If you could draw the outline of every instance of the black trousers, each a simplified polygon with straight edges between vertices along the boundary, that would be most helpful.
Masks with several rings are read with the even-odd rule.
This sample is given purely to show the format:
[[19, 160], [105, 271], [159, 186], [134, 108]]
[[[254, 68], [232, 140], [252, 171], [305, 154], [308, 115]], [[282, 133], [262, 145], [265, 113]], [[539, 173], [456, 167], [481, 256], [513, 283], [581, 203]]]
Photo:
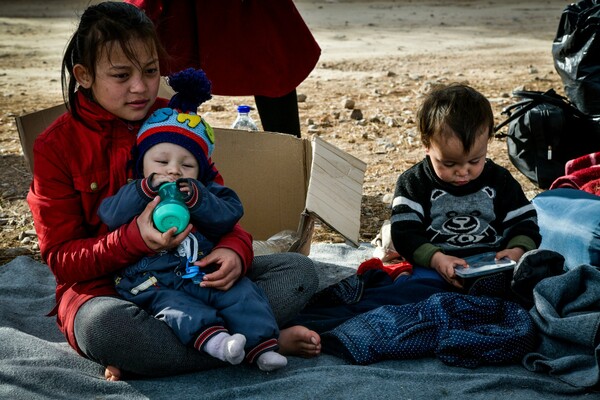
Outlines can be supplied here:
[[260, 118], [263, 130], [271, 132], [276, 132], [294, 135], [299, 138], [301, 137], [300, 124], [296, 88], [293, 91], [281, 97], [277, 97], [255, 96], [255, 101]]

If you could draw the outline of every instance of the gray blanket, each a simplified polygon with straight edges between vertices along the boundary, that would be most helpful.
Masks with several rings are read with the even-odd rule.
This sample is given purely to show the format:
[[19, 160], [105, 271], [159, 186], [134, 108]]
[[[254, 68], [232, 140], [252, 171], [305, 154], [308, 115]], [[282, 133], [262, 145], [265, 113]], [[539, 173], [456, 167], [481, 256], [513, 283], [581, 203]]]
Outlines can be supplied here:
[[530, 312], [540, 331], [541, 342], [536, 352], [526, 355], [523, 361], [525, 367], [532, 371], [546, 372], [569, 384], [576, 386], [593, 387], [600, 383], [600, 270], [588, 265], [582, 265], [562, 275], [546, 279], [538, 284], [534, 290], [535, 306]]
[[[474, 370], [448, 366], [434, 358], [383, 361], [367, 366], [356, 366], [332, 356], [325, 355], [312, 359], [290, 357], [286, 368], [270, 373], [246, 366], [233, 366], [210, 371], [157, 379], [146, 379], [116, 382], [107, 382], [102, 377], [102, 367], [79, 356], [68, 346], [56, 326], [54, 318], [46, 317], [54, 302], [54, 280], [47, 267], [27, 257], [18, 257], [0, 268], [0, 399], [38, 399], [42, 398], [71, 399], [220, 399], [224, 398], [297, 399], [329, 398], [334, 399], [363, 398], [429, 399], [502, 399], [521, 400], [542, 399], [589, 398], [582, 390], [542, 373], [531, 372], [520, 365], [481, 367]], [[344, 245], [314, 245], [310, 255], [318, 262], [323, 286], [350, 275], [362, 260], [369, 257], [371, 249], [361, 246], [358, 250]]]

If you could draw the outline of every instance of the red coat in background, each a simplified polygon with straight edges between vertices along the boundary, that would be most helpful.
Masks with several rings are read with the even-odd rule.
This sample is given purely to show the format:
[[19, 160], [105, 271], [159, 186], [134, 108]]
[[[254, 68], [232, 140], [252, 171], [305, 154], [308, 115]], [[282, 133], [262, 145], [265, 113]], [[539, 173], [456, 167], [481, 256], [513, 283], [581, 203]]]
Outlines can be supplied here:
[[171, 58], [170, 60], [161, 60], [161, 75], [166, 75], [189, 67], [202, 68], [212, 82], [212, 93], [216, 95], [281, 97], [291, 92], [311, 73], [319, 58], [321, 50], [295, 6], [292, 0], [125, 0], [144, 10], [154, 22], [162, 42]]

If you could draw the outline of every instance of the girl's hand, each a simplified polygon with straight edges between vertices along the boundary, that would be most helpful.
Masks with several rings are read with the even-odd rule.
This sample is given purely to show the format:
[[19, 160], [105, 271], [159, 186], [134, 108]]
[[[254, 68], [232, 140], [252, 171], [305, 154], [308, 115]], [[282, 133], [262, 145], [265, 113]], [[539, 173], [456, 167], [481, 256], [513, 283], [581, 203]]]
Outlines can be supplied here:
[[516, 262], [518, 262], [525, 252], [522, 248], [518, 247], [514, 247], [516, 248], [506, 249], [501, 251], [497, 253], [496, 254], [496, 259], [500, 259], [504, 257], [507, 257], [512, 260]]
[[243, 271], [242, 260], [236, 252], [227, 248], [216, 248], [204, 258], [194, 263], [201, 268], [212, 264], [217, 264], [219, 268], [217, 271], [207, 274], [203, 278], [203, 282], [199, 285], [202, 287], [213, 288], [225, 291], [232, 287], [241, 276]]
[[455, 266], [459, 265], [468, 266], [465, 260], [460, 258], [448, 255], [447, 255], [439, 251], [434, 254], [434, 255], [431, 259], [430, 266], [436, 270], [447, 282], [454, 286], [458, 288], [463, 288], [463, 280], [455, 274]]
[[190, 223], [180, 234], [176, 235], [177, 227], [174, 227], [163, 233], [157, 230], [152, 219], [152, 213], [160, 201], [160, 197], [156, 196], [146, 207], [136, 220], [138, 228], [145, 243], [151, 250], [158, 252], [175, 248], [179, 245], [192, 230], [192, 226]]

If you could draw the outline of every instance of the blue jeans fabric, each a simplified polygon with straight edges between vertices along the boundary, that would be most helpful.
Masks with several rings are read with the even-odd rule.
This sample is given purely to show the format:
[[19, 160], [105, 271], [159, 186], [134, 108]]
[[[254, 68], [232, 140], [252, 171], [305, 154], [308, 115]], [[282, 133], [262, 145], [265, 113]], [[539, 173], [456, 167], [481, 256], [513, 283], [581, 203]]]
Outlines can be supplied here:
[[600, 266], [600, 197], [580, 190], [574, 189], [559, 188], [546, 191], [536, 196], [532, 201], [538, 215], [538, 222], [542, 239], [540, 249], [546, 249], [554, 251], [562, 255], [565, 259], [565, 268], [569, 270], [584, 264]]

